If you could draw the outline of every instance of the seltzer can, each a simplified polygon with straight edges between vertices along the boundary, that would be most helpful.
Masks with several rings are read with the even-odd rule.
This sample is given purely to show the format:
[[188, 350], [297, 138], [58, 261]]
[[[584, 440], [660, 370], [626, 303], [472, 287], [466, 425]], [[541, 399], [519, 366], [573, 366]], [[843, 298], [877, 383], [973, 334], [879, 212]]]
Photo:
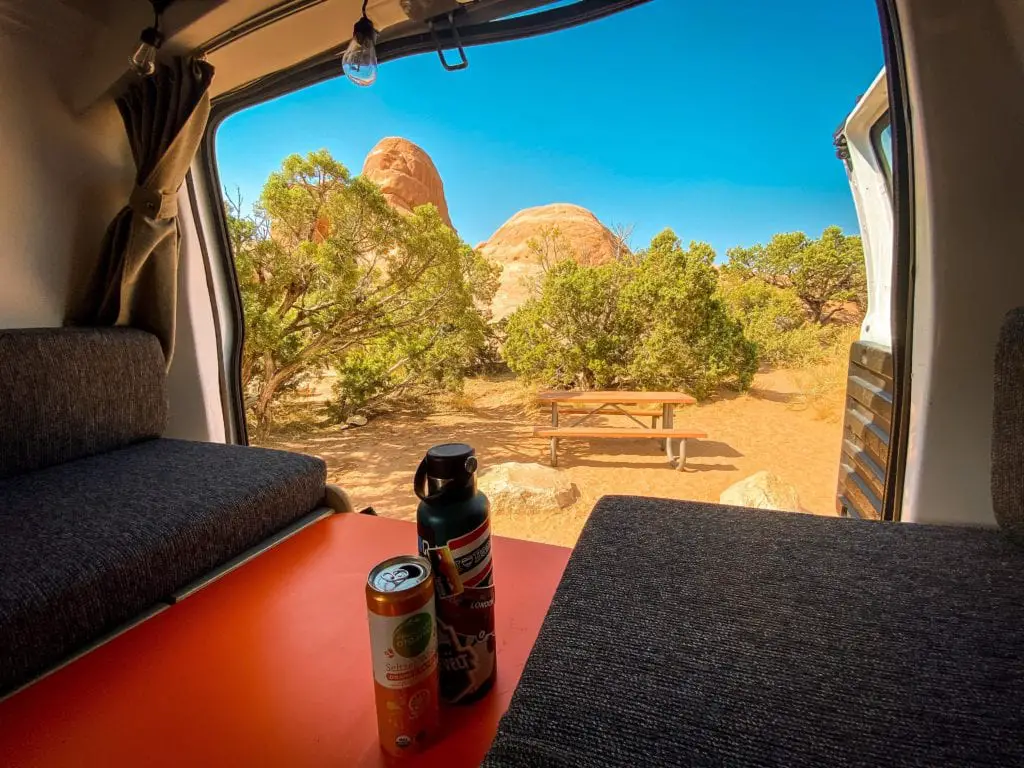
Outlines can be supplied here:
[[391, 558], [375, 566], [367, 578], [366, 593], [379, 738], [382, 749], [393, 756], [420, 752], [437, 730], [440, 718], [437, 636], [434, 596], [434, 580], [429, 561], [419, 556], [410, 555]]

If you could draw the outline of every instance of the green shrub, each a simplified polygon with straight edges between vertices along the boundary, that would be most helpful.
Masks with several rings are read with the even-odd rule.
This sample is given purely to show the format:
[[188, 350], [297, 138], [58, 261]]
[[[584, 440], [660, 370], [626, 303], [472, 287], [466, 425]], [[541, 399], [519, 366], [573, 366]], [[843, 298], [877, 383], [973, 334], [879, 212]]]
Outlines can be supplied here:
[[822, 326], [810, 321], [803, 304], [792, 290], [774, 287], [756, 278], [742, 278], [726, 269], [719, 283], [720, 294], [732, 316], [742, 324], [746, 336], [757, 345], [758, 358], [761, 363], [772, 366], [800, 366], [819, 361], [836, 338], [837, 328], [833, 325]]
[[508, 319], [504, 354], [511, 371], [549, 387], [665, 389], [683, 389], [703, 399], [725, 382], [744, 390], [749, 386], [757, 366], [756, 346], [744, 336], [740, 323], [731, 317], [717, 294], [718, 275], [713, 267], [714, 251], [705, 244], [693, 244], [685, 251], [674, 234], [668, 229], [629, 262], [619, 261], [599, 266], [581, 266], [572, 261], [562, 261], [546, 271], [538, 297], [527, 302]]
[[866, 305], [866, 269], [861, 236], [846, 236], [838, 226], [828, 226], [818, 240], [809, 239], [803, 232], [781, 233], [773, 236], [767, 246], [759, 244], [749, 248], [738, 247], [729, 250], [727, 270], [744, 278], [758, 279], [775, 287], [789, 289], [802, 302], [814, 322], [824, 325], [843, 310], [846, 302], [853, 302], [862, 308]]
[[503, 355], [512, 372], [552, 387], [604, 388], [615, 385], [617, 377], [625, 365], [624, 348], [628, 335], [616, 307], [623, 281], [628, 279], [627, 270], [616, 262], [596, 267], [583, 267], [569, 259], [556, 264], [547, 271], [540, 287], [540, 296], [528, 301], [507, 319], [506, 334]]
[[490, 305], [500, 271], [464, 243], [431, 205], [421, 206], [405, 217], [393, 209], [373, 182], [353, 176], [324, 149], [304, 156], [290, 155], [266, 182], [258, 205], [250, 216], [243, 213], [238, 203], [229, 204], [229, 227], [245, 318], [245, 343], [242, 358], [242, 381], [250, 423], [260, 434], [270, 426], [273, 404], [292, 387], [333, 367], [338, 373], [334, 411], [340, 416], [411, 389], [458, 389], [466, 372], [475, 366], [486, 344], [488, 317], [478, 308]]

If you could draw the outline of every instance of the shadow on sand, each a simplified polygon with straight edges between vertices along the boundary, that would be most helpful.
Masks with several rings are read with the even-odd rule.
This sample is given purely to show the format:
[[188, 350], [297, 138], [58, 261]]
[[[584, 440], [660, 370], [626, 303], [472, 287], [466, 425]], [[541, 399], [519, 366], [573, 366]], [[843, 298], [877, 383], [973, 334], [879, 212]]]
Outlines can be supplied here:
[[[665, 457], [660, 441], [649, 439], [626, 440], [622, 439], [610, 440], [592, 439], [588, 441], [565, 439], [559, 441], [558, 456], [560, 466], [568, 467], [581, 466], [605, 468], [659, 469], [674, 470]], [[686, 471], [734, 471], [738, 468], [733, 464], [712, 463], [694, 463], [693, 459], [714, 458], [739, 458], [744, 455], [728, 444], [720, 441], [689, 439], [687, 443], [687, 462]], [[602, 458], [591, 458], [591, 445], [601, 445]], [[651, 456], [651, 460], [635, 461], [635, 456]], [[678, 453], [677, 443], [673, 441], [673, 452]]]
[[[352, 493], [357, 509], [371, 505], [381, 515], [414, 520], [416, 504], [412, 483], [417, 465], [429, 447], [443, 442], [465, 442], [477, 448], [482, 468], [505, 462], [548, 463], [548, 439], [532, 437], [533, 426], [546, 422], [545, 414], [531, 412], [518, 405], [475, 406], [464, 409], [452, 409], [453, 420], [437, 420], [438, 413], [407, 406], [372, 420], [367, 427], [309, 426], [301, 430], [283, 430], [264, 444], [274, 447], [316, 454], [327, 462], [329, 481], [339, 483]], [[667, 462], [660, 440], [645, 438], [629, 439], [559, 440], [559, 468], [590, 467], [614, 470], [662, 470], [675, 473], [676, 468]], [[686, 473], [731, 472], [738, 468], [733, 464], [710, 461], [717, 458], [737, 458], [743, 455], [729, 444], [717, 440], [690, 440], [687, 444]]]

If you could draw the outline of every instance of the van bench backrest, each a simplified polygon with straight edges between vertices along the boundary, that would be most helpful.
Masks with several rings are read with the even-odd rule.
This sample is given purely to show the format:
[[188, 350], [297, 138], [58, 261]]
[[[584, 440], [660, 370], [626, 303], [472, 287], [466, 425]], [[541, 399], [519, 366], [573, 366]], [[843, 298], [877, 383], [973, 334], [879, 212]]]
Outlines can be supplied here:
[[995, 365], [992, 453], [992, 473], [991, 479], [994, 514], [1001, 528], [1019, 542], [1024, 543], [1024, 308], [1017, 308], [1008, 313], [1003, 324], [998, 344]]
[[129, 328], [48, 328], [42, 329], [0, 330], [0, 479], [112, 450], [145, 439], [160, 437], [166, 427], [167, 401], [164, 360], [158, 339], [149, 333]]

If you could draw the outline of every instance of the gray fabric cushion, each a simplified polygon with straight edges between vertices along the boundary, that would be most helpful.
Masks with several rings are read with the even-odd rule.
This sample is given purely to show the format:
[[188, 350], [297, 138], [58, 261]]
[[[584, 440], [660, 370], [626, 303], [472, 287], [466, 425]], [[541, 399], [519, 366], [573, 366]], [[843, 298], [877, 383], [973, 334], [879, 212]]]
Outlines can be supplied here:
[[244, 551], [317, 506], [324, 496], [325, 466], [321, 460], [304, 455], [253, 448], [162, 439], [150, 441], [0, 482], [0, 692], [18, 684], [91, 640], [122, 623], [189, 582]]
[[1024, 307], [1008, 313], [1001, 331], [995, 363], [995, 380], [992, 451], [992, 491], [994, 512], [999, 525], [1019, 542], [1024, 542]]
[[127, 328], [86, 329], [82, 327], [21, 330], [0, 330], [0, 478], [85, 457], [163, 434], [167, 415], [164, 360], [158, 340], [151, 334]]
[[598, 503], [574, 551], [485, 766], [783, 765], [788, 766], [901, 765], [1024, 765], [1024, 552], [994, 530], [886, 524], [630, 497], [606, 497]]

